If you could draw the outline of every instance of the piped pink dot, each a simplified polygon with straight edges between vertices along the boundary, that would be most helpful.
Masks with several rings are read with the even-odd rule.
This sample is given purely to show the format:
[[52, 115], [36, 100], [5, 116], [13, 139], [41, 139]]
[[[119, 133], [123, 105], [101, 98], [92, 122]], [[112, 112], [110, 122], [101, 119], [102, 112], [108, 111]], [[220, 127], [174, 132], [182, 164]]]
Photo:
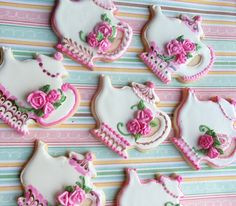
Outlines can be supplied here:
[[54, 55], [54, 58], [58, 61], [63, 61], [64, 58], [62, 53], [58, 52], [57, 51]]
[[155, 86], [153, 82], [149, 81], [145, 83], [147, 84], [146, 85], [150, 88], [154, 88]]
[[60, 45], [59, 43], [57, 46], [58, 49], [61, 49], [62, 47], [61, 43]]
[[178, 175], [177, 177], [176, 175], [176, 180], [180, 183], [183, 181], [183, 177]]

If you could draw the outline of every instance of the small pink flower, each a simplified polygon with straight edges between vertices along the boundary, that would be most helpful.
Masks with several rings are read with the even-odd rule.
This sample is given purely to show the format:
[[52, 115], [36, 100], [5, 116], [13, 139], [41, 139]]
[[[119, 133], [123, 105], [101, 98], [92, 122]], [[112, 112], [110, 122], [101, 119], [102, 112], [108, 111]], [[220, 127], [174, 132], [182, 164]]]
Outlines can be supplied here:
[[192, 52], [196, 50], [196, 45], [192, 42], [189, 40], [187, 39], [182, 42], [183, 49], [187, 52]]
[[47, 118], [55, 109], [53, 105], [49, 102], [47, 102], [43, 108], [44, 115], [43, 118]]
[[98, 47], [99, 43], [97, 39], [97, 35], [95, 33], [91, 32], [90, 32], [87, 37], [87, 39], [86, 39], [88, 44], [93, 48], [94, 48]]
[[198, 141], [198, 145], [203, 149], [207, 149], [211, 148], [214, 142], [213, 137], [209, 135], [205, 134], [205, 135], [200, 136]]
[[108, 50], [110, 48], [111, 44], [109, 40], [105, 39], [103, 39], [99, 44], [99, 50], [104, 52]]
[[153, 120], [153, 114], [151, 110], [147, 108], [143, 109], [145, 110], [138, 110], [136, 114], [136, 118], [140, 121], [148, 123]]
[[51, 90], [48, 94], [46, 98], [48, 102], [53, 103], [57, 102], [61, 97], [60, 91], [59, 93], [58, 91], [54, 89], [55, 90]]
[[140, 124], [140, 134], [143, 135], [147, 135], [151, 132], [151, 128], [149, 124], [145, 122], [139, 122]]
[[129, 132], [129, 133], [133, 134], [133, 135], [141, 133], [140, 132], [140, 124], [138, 120], [136, 119], [132, 119], [134, 120], [130, 120], [126, 125], [127, 129]]
[[69, 199], [69, 204], [72, 205], [76, 205], [82, 203], [85, 199], [85, 192], [79, 187], [78, 186], [74, 192], [70, 194]]
[[40, 91], [36, 91], [34, 92], [33, 92], [30, 94], [29, 95], [27, 98], [27, 102], [35, 109], [39, 109], [43, 108], [46, 103], [46, 94], [44, 92]]
[[58, 198], [59, 203], [64, 206], [68, 206], [69, 198], [69, 192], [67, 191], [63, 192], [62, 194], [58, 195], [57, 200]]
[[218, 157], [220, 153], [218, 151], [215, 147], [211, 147], [209, 150], [207, 156], [208, 154], [208, 158], [209, 156], [212, 160], [213, 159]]
[[97, 35], [99, 32], [102, 33], [105, 38], [111, 36], [112, 34], [112, 27], [106, 22], [101, 22], [99, 23], [98, 23], [94, 29], [94, 31]]
[[183, 50], [183, 48], [181, 42], [180, 42], [176, 40], [171, 40], [166, 46], [168, 54], [168, 55], [172, 56], [170, 55], [175, 55], [180, 54]]
[[175, 60], [177, 64], [184, 64], [187, 60], [186, 54], [182, 53], [176, 55], [176, 60]]

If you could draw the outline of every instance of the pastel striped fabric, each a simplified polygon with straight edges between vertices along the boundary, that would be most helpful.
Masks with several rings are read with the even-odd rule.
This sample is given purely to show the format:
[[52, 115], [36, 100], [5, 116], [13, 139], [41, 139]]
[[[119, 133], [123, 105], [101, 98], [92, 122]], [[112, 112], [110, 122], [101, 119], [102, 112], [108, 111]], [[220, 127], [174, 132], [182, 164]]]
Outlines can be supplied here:
[[[141, 178], [153, 178], [156, 173], [168, 174], [176, 172], [184, 177], [182, 188], [186, 196], [181, 203], [188, 206], [236, 206], [236, 163], [224, 169], [210, 169], [206, 164], [201, 171], [194, 171], [183, 159], [181, 155], [169, 141], [164, 142], [159, 148], [146, 153], [141, 153], [135, 150], [131, 150], [129, 160], [123, 160], [104, 146], [90, 134], [89, 130], [96, 126], [90, 110], [90, 101], [96, 90], [99, 74], [105, 74], [110, 75], [114, 84], [119, 87], [126, 85], [132, 81], [143, 83], [148, 80], [154, 82], [157, 87], [156, 92], [161, 99], [160, 108], [172, 116], [175, 106], [179, 103], [181, 96], [181, 88], [188, 86], [196, 89], [198, 95], [202, 99], [217, 95], [224, 97], [231, 97], [236, 99], [236, 0], [167, 0], [163, 1], [153, 0], [119, 0], [115, 2], [120, 10], [119, 18], [123, 19], [131, 25], [134, 31], [133, 41], [127, 53], [118, 61], [111, 63], [98, 63], [96, 70], [92, 72], [67, 58], [63, 60], [71, 76], [66, 80], [76, 86], [81, 93], [82, 103], [76, 114], [61, 125], [52, 129], [39, 129], [36, 124], [32, 126], [30, 136], [19, 136], [4, 124], [0, 122], [0, 206], [11, 206], [16, 205], [16, 199], [22, 192], [20, 181], [20, 171], [32, 154], [35, 139], [41, 139], [49, 144], [49, 152], [53, 155], [62, 155], [71, 150], [78, 152], [93, 151], [97, 158], [95, 162], [98, 173], [98, 177], [94, 180], [97, 186], [104, 189], [107, 199], [107, 205], [115, 205], [115, 197], [125, 179], [124, 169], [128, 167], [136, 167]], [[181, 13], [195, 15], [200, 15], [204, 18], [203, 25], [205, 33], [205, 42], [214, 48], [216, 55], [216, 60], [213, 68], [207, 77], [197, 82], [186, 85], [180, 83], [174, 79], [171, 84], [167, 85], [162, 84], [144, 65], [137, 56], [143, 49], [140, 34], [141, 29], [149, 17], [148, 6], [155, 3], [161, 5], [165, 13], [169, 16], [175, 16]], [[16, 58], [20, 60], [31, 58], [33, 54], [37, 52], [50, 55], [55, 51], [53, 47], [58, 41], [49, 24], [51, 13], [55, 0], [0, 0], [0, 45], [12, 47]], [[169, 135], [173, 137], [173, 132]]]

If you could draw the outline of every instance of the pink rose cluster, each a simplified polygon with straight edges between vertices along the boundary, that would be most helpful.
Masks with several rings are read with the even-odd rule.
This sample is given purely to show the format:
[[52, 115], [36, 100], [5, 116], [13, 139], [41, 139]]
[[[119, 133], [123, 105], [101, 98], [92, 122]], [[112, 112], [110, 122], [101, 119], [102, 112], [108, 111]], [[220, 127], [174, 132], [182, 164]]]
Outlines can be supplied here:
[[42, 109], [44, 114], [43, 118], [47, 118], [55, 109], [53, 105], [55, 103], [61, 98], [61, 94], [56, 90], [52, 90], [47, 94], [44, 92], [40, 90], [36, 91], [35, 91], [28, 95], [27, 100], [27, 101], [34, 109], [38, 110]]
[[58, 195], [58, 199], [59, 203], [63, 206], [74, 206], [82, 203], [85, 199], [85, 194], [84, 189], [83, 191], [80, 187], [76, 187], [76, 189], [72, 192], [65, 191], [61, 194]]
[[207, 134], [200, 136], [198, 141], [198, 145], [204, 150], [207, 151], [207, 156], [211, 158], [212, 159], [217, 158], [220, 154], [217, 148], [215, 147], [214, 146], [214, 138], [211, 136]]
[[135, 118], [129, 121], [128, 122], [126, 125], [128, 132], [133, 135], [138, 135], [138, 134], [142, 135], [146, 135], [150, 133], [151, 131], [150, 123], [153, 119], [153, 114], [151, 110], [147, 108], [146, 108], [142, 110], [138, 110], [136, 113]]
[[194, 52], [196, 49], [196, 44], [187, 39], [182, 39], [182, 37], [179, 37], [179, 38], [172, 40], [166, 45], [167, 51], [169, 56], [175, 56], [175, 62], [178, 64], [184, 64], [187, 60], [193, 51]]
[[90, 32], [87, 36], [86, 40], [89, 45], [93, 48], [97, 48], [101, 51], [106, 51], [110, 48], [111, 44], [109, 38], [112, 37], [112, 26], [107, 22], [101, 22], [97, 24], [93, 30], [93, 32]]

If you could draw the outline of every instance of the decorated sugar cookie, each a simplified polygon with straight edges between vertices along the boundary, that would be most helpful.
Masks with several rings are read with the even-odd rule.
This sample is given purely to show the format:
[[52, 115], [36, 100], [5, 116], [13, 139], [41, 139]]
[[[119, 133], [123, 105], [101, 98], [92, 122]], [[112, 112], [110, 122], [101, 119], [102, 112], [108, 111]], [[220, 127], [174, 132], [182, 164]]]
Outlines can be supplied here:
[[188, 89], [180, 105], [176, 110], [174, 119], [176, 131], [176, 137], [172, 138], [172, 141], [175, 145], [183, 154], [187, 161], [196, 169], [200, 169], [201, 167], [200, 163], [205, 162], [209, 164], [213, 167], [224, 167], [236, 161], [236, 118], [235, 101], [231, 102], [219, 97], [213, 100], [203, 101], [199, 100], [192, 89]]
[[204, 34], [201, 25], [202, 20], [200, 16], [196, 16], [192, 18], [181, 14], [179, 18], [170, 18], [165, 16], [162, 12], [160, 6], [151, 6], [151, 18], [144, 30], [142, 39], [143, 39], [146, 49], [140, 56], [143, 61], [163, 83], [169, 83], [171, 80], [173, 75], [177, 76], [178, 79], [184, 83], [194, 81], [206, 75], [213, 64], [214, 58], [214, 54], [211, 48], [204, 44], [201, 40]]
[[127, 150], [133, 146], [139, 150], [144, 151], [156, 147], [166, 139], [170, 131], [171, 123], [169, 116], [165, 113], [159, 110], [155, 105], [160, 101], [154, 90], [154, 84], [148, 81], [145, 85], [133, 82], [130, 86], [126, 86], [122, 88], [115, 88], [112, 86], [110, 78], [107, 76], [101, 76], [100, 81], [100, 86], [96, 95], [92, 102], [92, 111], [97, 123], [97, 128], [92, 130], [93, 135], [98, 138], [111, 149], [122, 157], [127, 158], [128, 156]]
[[179, 201], [183, 194], [180, 188], [180, 184], [182, 180], [182, 177], [177, 175], [169, 177], [164, 176], [160, 176], [156, 179], [142, 180], [139, 179], [136, 169], [127, 169], [127, 178], [126, 182], [124, 186], [120, 192], [117, 199], [118, 206], [146, 206], [144, 205], [153, 206], [181, 206]]
[[74, 152], [70, 152], [68, 157], [63, 156], [57, 157], [53, 157], [48, 154], [47, 146], [44, 142], [38, 141], [36, 147], [34, 154], [21, 173], [21, 181], [25, 191], [24, 195], [18, 198], [18, 206], [27, 206], [31, 205], [34, 206], [38, 205], [39, 206], [101, 206], [105, 205], [105, 200], [104, 193], [93, 186], [91, 179], [96, 176], [96, 172], [92, 162], [94, 157], [92, 153], [87, 153], [83, 155]]
[[57, 48], [60, 52], [61, 51], [74, 60], [84, 65], [90, 69], [94, 68], [94, 62], [98, 60], [107, 61], [113, 61], [121, 57], [125, 52], [131, 42], [132, 34], [132, 29], [128, 24], [115, 17], [115, 13], [117, 9], [112, 0], [59, 0], [54, 13], [52, 21], [53, 27], [60, 39]]
[[0, 64], [0, 117], [4, 122], [17, 131], [24, 134], [28, 133], [28, 124], [32, 123], [32, 120], [36, 121], [40, 126], [47, 127], [60, 123], [73, 114], [76, 110], [79, 104], [79, 96], [77, 90], [71, 85], [67, 83], [63, 83], [63, 78], [68, 75], [68, 74], [62, 63], [63, 57], [61, 53], [56, 53], [53, 58], [38, 54], [35, 60], [18, 61], [14, 57], [10, 48], [0, 48], [0, 55], [1, 59]]

